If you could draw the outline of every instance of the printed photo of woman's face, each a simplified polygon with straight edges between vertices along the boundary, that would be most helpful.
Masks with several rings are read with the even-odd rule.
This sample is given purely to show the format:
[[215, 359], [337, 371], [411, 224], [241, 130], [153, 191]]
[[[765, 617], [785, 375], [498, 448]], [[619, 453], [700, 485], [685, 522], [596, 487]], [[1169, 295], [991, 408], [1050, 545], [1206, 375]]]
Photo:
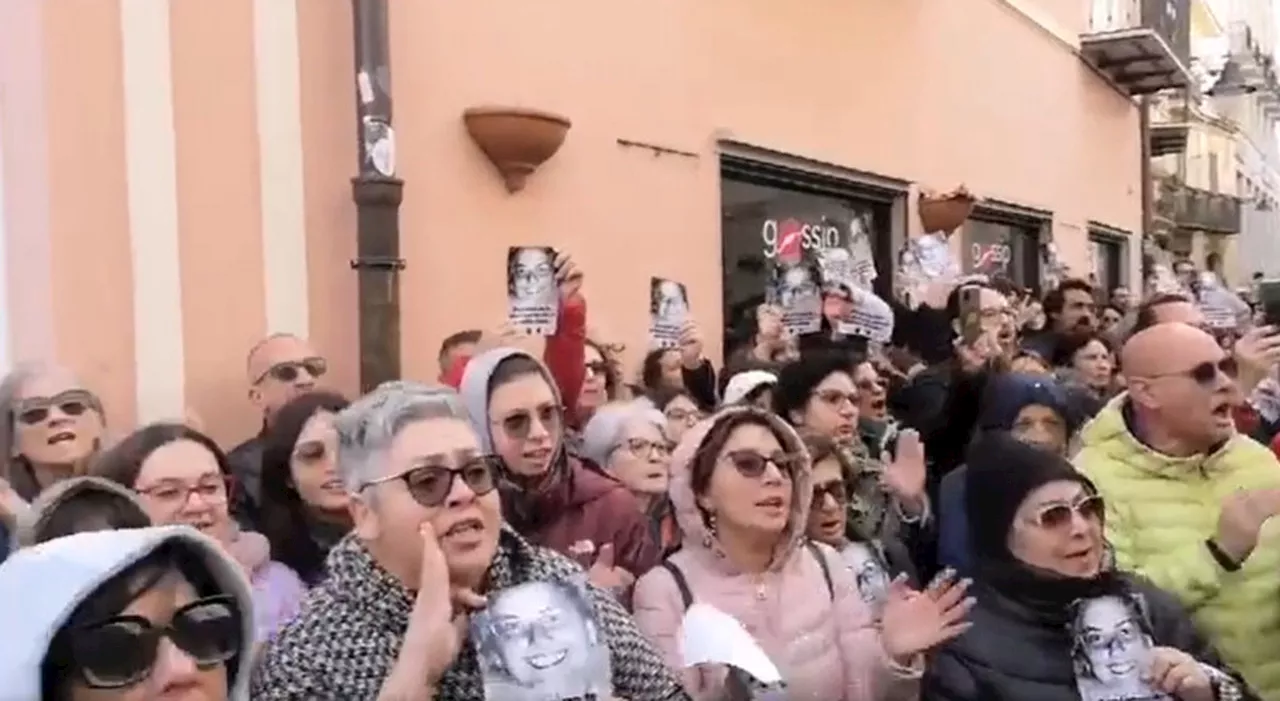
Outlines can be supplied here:
[[1117, 596], [1106, 596], [1090, 601], [1082, 607], [1077, 626], [1080, 647], [1095, 680], [1105, 685], [1112, 685], [1129, 681], [1140, 676], [1143, 664], [1151, 645], [1134, 610]]
[[[596, 693], [597, 683], [607, 683], [608, 679], [596, 680], [600, 675], [594, 623], [584, 612], [591, 604], [580, 600], [581, 592], [565, 583], [534, 582], [510, 589], [491, 599], [486, 613], [494, 642], [492, 649], [514, 685], [527, 691], [523, 698], [561, 698], [580, 697], [589, 692]], [[493, 692], [490, 697], [505, 695]]]
[[886, 598], [891, 581], [888, 573], [867, 544], [863, 543], [851, 543], [841, 552], [844, 560], [854, 574], [859, 593], [864, 602], [874, 611], [878, 612]]
[[511, 275], [514, 282], [516, 298], [529, 300], [538, 299], [548, 295], [554, 283], [554, 262], [548, 249], [544, 248], [529, 247], [519, 249], [514, 257], [511, 268]]
[[795, 266], [786, 269], [783, 273], [779, 286], [778, 297], [778, 304], [785, 309], [794, 307], [805, 300], [818, 297], [819, 290], [809, 268], [804, 266]]

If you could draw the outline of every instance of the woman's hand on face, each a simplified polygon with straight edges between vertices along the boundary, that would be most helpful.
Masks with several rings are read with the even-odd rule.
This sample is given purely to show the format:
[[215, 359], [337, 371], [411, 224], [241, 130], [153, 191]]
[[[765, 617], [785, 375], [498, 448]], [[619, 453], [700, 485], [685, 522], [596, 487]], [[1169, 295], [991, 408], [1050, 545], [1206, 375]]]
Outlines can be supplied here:
[[905, 575], [900, 575], [892, 582], [883, 608], [881, 622], [881, 641], [885, 651], [893, 661], [904, 666], [912, 666], [916, 656], [958, 636], [972, 625], [964, 620], [976, 601], [966, 596], [969, 580], [956, 581], [955, 572], [948, 570], [936, 578], [924, 592], [916, 591], [907, 584]]
[[1214, 701], [1215, 694], [1211, 678], [1202, 666], [1190, 655], [1180, 650], [1166, 647], [1158, 647], [1151, 650], [1146, 678], [1149, 684], [1157, 690], [1174, 696], [1181, 701]]
[[901, 505], [912, 513], [919, 513], [923, 508], [927, 473], [924, 449], [919, 433], [911, 429], [905, 429], [899, 433], [894, 456], [885, 455], [881, 458], [885, 468], [881, 476], [881, 482], [884, 488], [899, 501]]
[[410, 620], [410, 628], [415, 630], [414, 642], [422, 645], [418, 652], [420, 669], [426, 669], [426, 682], [433, 685], [453, 663], [466, 636], [469, 613], [486, 606], [486, 599], [470, 589], [451, 585], [448, 565], [433, 528], [428, 522], [420, 525], [420, 534], [423, 541], [422, 561], [419, 576], [419, 588]]
[[578, 269], [570, 256], [563, 252], [557, 252], [555, 259], [555, 278], [560, 291], [561, 299], [569, 299], [580, 293], [583, 281], [583, 273]]
[[704, 345], [702, 336], [697, 322], [690, 318], [684, 324], [681, 330], [679, 340], [679, 349], [683, 366], [688, 369], [696, 369], [702, 362]]

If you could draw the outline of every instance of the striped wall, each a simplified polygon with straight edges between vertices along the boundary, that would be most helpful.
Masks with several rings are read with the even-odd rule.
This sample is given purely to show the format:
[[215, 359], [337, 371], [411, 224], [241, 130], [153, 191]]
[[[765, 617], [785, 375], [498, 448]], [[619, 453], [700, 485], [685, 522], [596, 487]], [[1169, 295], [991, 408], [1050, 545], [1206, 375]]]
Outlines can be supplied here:
[[[308, 284], [317, 264], [327, 271], [349, 258], [350, 213], [349, 183], [354, 148], [334, 139], [340, 129], [348, 142], [354, 132], [348, 99], [338, 99], [338, 116], [329, 116], [344, 73], [303, 78], [302, 60], [350, 39], [349, 4], [282, 0], [226, 0], [216, 3], [163, 0], [4, 0], [0, 10], [0, 311], [0, 369], [24, 359], [55, 359], [76, 367], [106, 400], [111, 424], [124, 427], [195, 411], [222, 441], [231, 442], [255, 431], [257, 421], [246, 397], [245, 354], [266, 333], [291, 332], [311, 339], [331, 356], [335, 385], [354, 388], [354, 364], [345, 360], [354, 302], [333, 303], [349, 286]], [[302, 108], [309, 101], [322, 114], [309, 135]], [[329, 308], [324, 321], [312, 323], [313, 293]], [[308, 202], [308, 182], [319, 182], [323, 203]], [[307, 164], [307, 144], [330, 152]], [[300, 26], [311, 26], [310, 41], [302, 40]], [[333, 71], [330, 58], [316, 68]]]

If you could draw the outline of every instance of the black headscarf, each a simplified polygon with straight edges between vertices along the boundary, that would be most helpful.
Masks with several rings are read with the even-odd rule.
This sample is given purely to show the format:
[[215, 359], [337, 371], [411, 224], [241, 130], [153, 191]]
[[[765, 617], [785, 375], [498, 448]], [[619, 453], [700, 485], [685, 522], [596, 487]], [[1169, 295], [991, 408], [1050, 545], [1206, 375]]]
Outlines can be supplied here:
[[1096, 487], [1063, 457], [1017, 440], [1003, 433], [990, 433], [979, 438], [970, 449], [967, 461], [965, 505], [978, 583], [1019, 604], [1047, 623], [1058, 624], [1068, 621], [1070, 604], [1076, 600], [1109, 594], [1117, 590], [1118, 580], [1109, 566], [1092, 578], [1070, 577], [1031, 566], [1015, 557], [1008, 548], [1008, 540], [1018, 508], [1031, 492], [1048, 483], [1066, 480], [1080, 483], [1090, 493], [1096, 493]]

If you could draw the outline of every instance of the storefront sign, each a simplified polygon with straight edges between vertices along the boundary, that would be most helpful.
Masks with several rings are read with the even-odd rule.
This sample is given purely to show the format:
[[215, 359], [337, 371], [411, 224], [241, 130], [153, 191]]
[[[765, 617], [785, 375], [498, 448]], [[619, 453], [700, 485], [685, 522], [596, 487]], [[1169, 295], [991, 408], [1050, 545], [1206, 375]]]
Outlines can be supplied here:
[[761, 232], [764, 256], [769, 260], [777, 259], [788, 262], [798, 261], [806, 251], [818, 251], [841, 246], [842, 229], [830, 223], [808, 224], [792, 218], [781, 220], [765, 219]]
[[1012, 258], [1012, 252], [1010, 246], [1006, 244], [989, 244], [973, 243], [970, 248], [972, 269], [976, 272], [993, 272], [1006, 270]]

